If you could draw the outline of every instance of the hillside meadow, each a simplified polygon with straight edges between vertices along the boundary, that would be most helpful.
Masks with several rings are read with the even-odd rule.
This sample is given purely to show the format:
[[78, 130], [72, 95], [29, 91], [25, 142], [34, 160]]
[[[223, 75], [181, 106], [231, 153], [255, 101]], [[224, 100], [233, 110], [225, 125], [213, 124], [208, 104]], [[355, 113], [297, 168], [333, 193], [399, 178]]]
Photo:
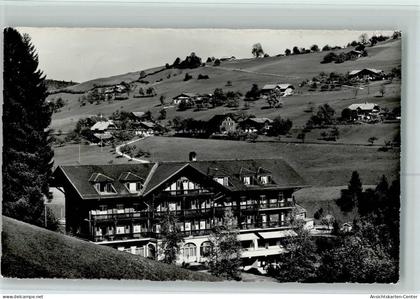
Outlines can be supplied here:
[[[208, 65], [194, 69], [166, 69], [162, 66], [153, 69], [145, 70], [146, 74], [162, 70], [145, 78], [150, 84], [135, 82], [139, 77], [140, 71], [106, 78], [100, 78], [69, 87], [68, 90], [86, 92], [95, 86], [117, 84], [123, 81], [134, 83], [134, 89], [127, 100], [97, 104], [89, 104], [81, 107], [78, 101], [81, 94], [61, 93], [50, 95], [49, 99], [61, 97], [68, 103], [60, 112], [53, 114], [52, 127], [63, 132], [71, 131], [79, 118], [100, 114], [108, 116], [117, 110], [136, 111], [151, 111], [156, 118], [162, 107], [158, 98], [162, 95], [166, 97], [167, 120], [177, 116], [184, 118], [191, 117], [197, 119], [208, 120], [211, 116], [228, 112], [244, 112], [261, 117], [269, 117], [274, 118], [279, 115], [284, 118], [290, 118], [296, 127], [304, 126], [310, 115], [304, 111], [310, 102], [315, 106], [327, 103], [333, 107], [339, 115], [343, 109], [353, 103], [368, 102], [375, 102], [381, 106], [390, 109], [400, 106], [400, 80], [386, 85], [385, 94], [381, 99], [373, 96], [379, 89], [382, 82], [374, 82], [369, 86], [357, 91], [357, 96], [354, 88], [343, 87], [336, 91], [309, 91], [305, 88], [298, 88], [298, 84], [304, 80], [310, 80], [321, 72], [329, 73], [334, 72], [343, 74], [352, 70], [370, 67], [380, 69], [388, 72], [393, 68], [401, 65], [401, 40], [384, 42], [372, 47], [367, 48], [369, 56], [338, 64], [333, 63], [325, 64], [319, 63], [328, 52], [312, 53], [308, 54], [252, 59], [243, 59], [223, 62], [219, 67]], [[218, 107], [214, 109], [198, 111], [177, 111], [175, 107], [170, 105], [171, 98], [183, 92], [212, 93], [217, 88], [221, 88], [225, 91], [240, 91], [243, 95], [250, 89], [253, 82], [260, 87], [269, 83], [292, 83], [297, 87], [296, 95], [283, 98], [283, 108], [269, 108], [266, 102], [262, 100], [249, 103], [249, 109], [243, 110], [245, 102], [241, 100], [238, 108]], [[140, 88], [144, 89], [152, 85], [158, 93], [155, 97], [134, 98]], [[199, 74], [208, 75], [210, 79], [204, 80], [196, 80]], [[185, 73], [192, 75], [193, 79], [184, 82]], [[351, 48], [332, 51], [338, 53], [351, 50]], [[231, 81], [233, 86], [226, 86], [227, 81]]]

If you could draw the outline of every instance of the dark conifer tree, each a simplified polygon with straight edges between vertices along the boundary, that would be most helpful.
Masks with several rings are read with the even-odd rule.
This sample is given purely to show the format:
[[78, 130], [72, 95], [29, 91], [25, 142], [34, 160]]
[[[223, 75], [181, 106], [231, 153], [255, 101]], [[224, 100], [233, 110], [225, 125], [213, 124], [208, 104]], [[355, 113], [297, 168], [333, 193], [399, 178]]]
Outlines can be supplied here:
[[4, 33], [4, 91], [3, 126], [3, 214], [20, 220], [42, 226], [44, 217], [44, 195], [48, 196], [49, 188], [48, 183], [52, 173], [53, 155], [50, 142], [50, 126], [52, 111], [46, 101], [47, 91], [44, 83], [45, 77], [38, 68], [38, 57], [28, 35], [22, 35], [13, 28], [5, 28]]

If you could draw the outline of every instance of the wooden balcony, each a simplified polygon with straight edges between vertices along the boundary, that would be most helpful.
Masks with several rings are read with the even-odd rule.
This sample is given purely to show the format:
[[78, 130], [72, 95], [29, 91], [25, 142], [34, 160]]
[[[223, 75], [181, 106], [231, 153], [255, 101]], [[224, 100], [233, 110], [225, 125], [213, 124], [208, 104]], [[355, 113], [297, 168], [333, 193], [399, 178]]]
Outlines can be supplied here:
[[91, 214], [91, 219], [92, 221], [101, 222], [111, 221], [126, 220], [147, 220], [148, 216], [149, 216], [149, 212], [131, 212], [129, 213], [117, 213], [97, 214]]

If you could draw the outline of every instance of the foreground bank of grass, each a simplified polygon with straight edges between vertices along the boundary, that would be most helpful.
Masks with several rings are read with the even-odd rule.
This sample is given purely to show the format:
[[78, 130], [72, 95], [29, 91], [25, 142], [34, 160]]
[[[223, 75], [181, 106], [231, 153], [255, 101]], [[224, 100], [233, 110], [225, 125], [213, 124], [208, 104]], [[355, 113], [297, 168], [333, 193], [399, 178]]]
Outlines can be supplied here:
[[218, 281], [216, 277], [203, 273], [192, 272], [172, 265], [168, 265], [106, 247], [87, 242], [47, 230], [3, 216], [2, 249], [1, 274], [6, 277], [29, 278], [70, 278], [74, 279], [83, 278], [97, 279], [101, 278], [110, 279], [140, 279], [160, 281], [177, 280], [208, 281]]

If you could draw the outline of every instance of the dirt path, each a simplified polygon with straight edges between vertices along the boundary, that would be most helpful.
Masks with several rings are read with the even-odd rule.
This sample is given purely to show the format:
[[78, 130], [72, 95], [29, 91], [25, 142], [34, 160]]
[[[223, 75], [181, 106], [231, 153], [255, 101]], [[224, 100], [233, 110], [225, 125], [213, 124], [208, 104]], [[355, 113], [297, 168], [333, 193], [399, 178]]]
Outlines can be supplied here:
[[151, 161], [144, 159], [140, 159], [132, 157], [127, 154], [122, 153], [120, 149], [122, 146], [129, 145], [136, 142], [144, 139], [148, 137], [148, 136], [144, 137], [143, 137], [136, 139], [130, 141], [120, 145], [116, 147], [115, 152], [116, 150], [117, 155], [123, 156], [124, 157], [130, 160], [131, 160], [142, 163], [148, 163]]

